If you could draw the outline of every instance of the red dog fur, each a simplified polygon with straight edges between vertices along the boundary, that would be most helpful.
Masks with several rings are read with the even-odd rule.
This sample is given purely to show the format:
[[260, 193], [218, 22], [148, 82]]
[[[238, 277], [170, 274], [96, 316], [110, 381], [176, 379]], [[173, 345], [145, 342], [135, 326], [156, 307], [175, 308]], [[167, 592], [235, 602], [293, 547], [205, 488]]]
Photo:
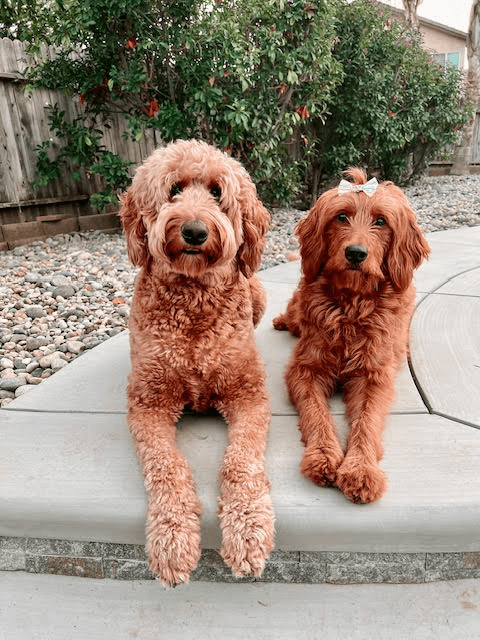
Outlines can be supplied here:
[[[291, 400], [299, 412], [301, 437], [305, 448], [301, 468], [303, 474], [319, 485], [336, 485], [353, 502], [369, 503], [381, 497], [386, 488], [386, 479], [378, 464], [383, 455], [382, 432], [394, 396], [396, 371], [407, 353], [409, 324], [414, 306], [415, 291], [412, 282], [413, 272], [430, 251], [404, 193], [391, 182], [383, 182], [371, 197], [360, 191], [338, 195], [338, 188], [332, 189], [323, 194], [297, 228], [301, 252], [303, 276], [288, 305], [286, 312], [274, 319], [275, 329], [286, 329], [299, 338], [286, 371], [286, 380]], [[343, 387], [349, 431], [345, 453], [339, 443], [328, 400], [337, 385]], [[366, 183], [365, 172], [351, 168], [346, 174], [354, 184]]]
[[229, 423], [229, 440], [220, 475], [219, 517], [222, 530], [222, 556], [236, 576], [260, 575], [274, 542], [274, 518], [268, 483], [264, 468], [264, 453], [271, 412], [264, 381], [265, 373], [254, 339], [254, 326], [264, 312], [266, 297], [255, 271], [259, 266], [270, 215], [257, 198], [256, 189], [241, 164], [203, 142], [179, 141], [155, 152], [139, 169], [123, 199], [121, 213], [130, 260], [141, 267], [136, 283], [129, 324], [132, 368], [128, 386], [128, 419], [144, 474], [148, 494], [147, 547], [150, 567], [166, 585], [187, 582], [200, 557], [200, 506], [189, 465], [175, 444], [176, 423], [186, 405], [201, 412], [213, 405]]

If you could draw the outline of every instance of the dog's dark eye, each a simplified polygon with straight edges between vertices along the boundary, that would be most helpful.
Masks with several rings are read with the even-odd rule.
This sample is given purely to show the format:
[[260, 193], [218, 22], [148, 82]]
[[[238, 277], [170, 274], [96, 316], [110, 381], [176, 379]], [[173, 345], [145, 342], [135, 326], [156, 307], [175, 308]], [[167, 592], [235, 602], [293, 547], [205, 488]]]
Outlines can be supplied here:
[[348, 215], [342, 212], [337, 215], [337, 221], [341, 223], [345, 223], [348, 222]]
[[171, 186], [170, 193], [170, 197], [172, 198], [181, 193], [182, 191], [182, 185], [179, 183], [175, 183]]
[[387, 224], [385, 219], [381, 217], [380, 217], [376, 219], [375, 224], [376, 226], [381, 227], [385, 226]]
[[212, 185], [210, 189], [210, 191], [214, 198], [218, 200], [221, 198], [222, 193], [221, 188], [217, 185]]

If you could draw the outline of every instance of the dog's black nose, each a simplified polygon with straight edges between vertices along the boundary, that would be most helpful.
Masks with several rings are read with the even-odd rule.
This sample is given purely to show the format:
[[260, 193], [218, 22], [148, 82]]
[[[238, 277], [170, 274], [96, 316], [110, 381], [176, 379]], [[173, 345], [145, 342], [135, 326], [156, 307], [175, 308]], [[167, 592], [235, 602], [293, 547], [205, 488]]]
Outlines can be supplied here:
[[347, 260], [351, 263], [357, 265], [363, 262], [367, 258], [368, 254], [368, 250], [364, 246], [360, 245], [349, 245], [345, 250], [345, 255]]
[[186, 243], [193, 246], [201, 245], [207, 240], [208, 236], [208, 230], [202, 222], [198, 220], [193, 220], [183, 224], [181, 228], [181, 232], [182, 236]]

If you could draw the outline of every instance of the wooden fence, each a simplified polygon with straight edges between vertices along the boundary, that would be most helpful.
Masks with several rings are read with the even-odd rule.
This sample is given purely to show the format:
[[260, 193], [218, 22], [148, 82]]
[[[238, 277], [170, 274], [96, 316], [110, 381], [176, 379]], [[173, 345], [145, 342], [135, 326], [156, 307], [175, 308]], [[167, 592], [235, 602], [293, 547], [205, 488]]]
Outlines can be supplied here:
[[470, 160], [470, 165], [476, 165], [480, 164], [480, 112], [477, 108], [476, 114], [474, 128], [472, 143], [472, 156]]
[[[53, 150], [60, 144], [49, 131], [47, 105], [57, 103], [70, 119], [77, 117], [82, 107], [77, 99], [44, 89], [38, 89], [32, 92], [25, 92], [26, 83], [21, 74], [29, 64], [25, 43], [0, 38], [0, 249], [10, 248], [33, 240], [71, 231], [94, 229], [111, 230], [119, 226], [115, 207], [101, 214], [89, 205], [89, 195], [101, 189], [100, 177], [92, 176], [90, 180], [85, 176], [76, 181], [66, 174], [42, 188], [33, 188], [37, 159], [34, 146], [50, 138]], [[102, 142], [106, 148], [137, 164], [143, 161], [159, 143], [153, 132], [139, 143], [127, 140], [121, 135], [126, 126], [122, 116], [117, 116], [110, 129], [105, 129]], [[45, 47], [41, 53], [44, 60], [54, 55], [54, 51]]]

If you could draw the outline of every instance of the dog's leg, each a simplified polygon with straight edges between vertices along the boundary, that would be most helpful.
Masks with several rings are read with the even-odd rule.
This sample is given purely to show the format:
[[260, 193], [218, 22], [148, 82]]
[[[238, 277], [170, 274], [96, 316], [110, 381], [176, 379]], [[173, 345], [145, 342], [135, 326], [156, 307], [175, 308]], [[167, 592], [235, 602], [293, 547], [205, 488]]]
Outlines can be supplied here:
[[382, 372], [381, 381], [365, 376], [359, 376], [352, 379], [345, 387], [345, 400], [347, 407], [347, 417], [350, 427], [345, 458], [337, 473], [336, 485], [342, 490], [345, 496], [355, 502], [369, 503], [380, 498], [386, 490], [386, 477], [378, 464], [383, 455], [382, 436], [386, 419], [394, 396], [395, 378], [393, 367], [386, 367]]
[[309, 367], [299, 364], [295, 356], [287, 367], [286, 376], [286, 381], [290, 397], [299, 414], [299, 425], [302, 443], [306, 446], [300, 468], [302, 474], [317, 484], [323, 486], [328, 486], [333, 484], [335, 480], [337, 469], [342, 463], [344, 455], [337, 436], [336, 427], [330, 411], [329, 400], [334, 384], [333, 378], [320, 379], [318, 373]]
[[296, 290], [289, 301], [285, 312], [280, 314], [273, 319], [273, 325], [275, 329], [281, 331], [288, 330], [293, 336], [298, 337], [300, 336], [300, 319], [301, 315], [299, 307], [300, 307], [300, 295], [298, 290]]
[[264, 287], [257, 274], [254, 274], [248, 281], [252, 303], [252, 314], [254, 327], [258, 326], [259, 323], [265, 312], [267, 300]]
[[237, 577], [252, 575], [259, 576], [274, 545], [274, 515], [270, 492], [270, 484], [264, 468], [264, 456], [271, 414], [270, 404], [263, 382], [252, 388], [245, 379], [245, 385], [236, 388], [235, 392], [228, 391], [217, 407], [224, 416], [229, 426], [228, 435], [228, 443], [220, 473], [221, 490], [219, 500], [218, 514], [222, 531], [222, 541], [221, 554], [225, 562], [231, 567], [233, 575]]
[[148, 495], [148, 506], [146, 532], [147, 540], [147, 552], [150, 568], [164, 584], [173, 586], [181, 583], [188, 582], [190, 573], [196, 566], [200, 557], [200, 519], [201, 506], [196, 494], [192, 476], [188, 463], [176, 446], [176, 420], [180, 411], [171, 411], [130, 406], [128, 416], [129, 425], [133, 436], [138, 456], [143, 469], [145, 484]]

